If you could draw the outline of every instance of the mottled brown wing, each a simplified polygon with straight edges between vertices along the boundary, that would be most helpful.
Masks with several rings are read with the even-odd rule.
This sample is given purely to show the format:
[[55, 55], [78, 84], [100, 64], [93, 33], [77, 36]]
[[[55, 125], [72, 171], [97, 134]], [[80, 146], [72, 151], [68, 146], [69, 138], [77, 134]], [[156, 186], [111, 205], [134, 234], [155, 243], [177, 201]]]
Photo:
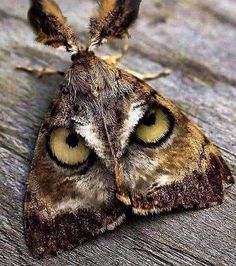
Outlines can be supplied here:
[[91, 19], [90, 26], [91, 43], [91, 47], [100, 45], [104, 39], [115, 38], [121, 38], [128, 34], [128, 28], [134, 23], [137, 18], [139, 11], [141, 0], [101, 0], [101, 8], [99, 16]]
[[[116, 177], [118, 190], [117, 197], [124, 203], [132, 207], [134, 213], [139, 214], [158, 213], [164, 211], [169, 211], [175, 209], [191, 209], [208, 207], [222, 202], [224, 186], [233, 182], [232, 176], [220, 153], [217, 149], [203, 134], [200, 129], [189, 120], [174, 104], [157, 93], [147, 85], [142, 83], [143, 91], [150, 94], [150, 100], [143, 104], [147, 109], [146, 113], [140, 117], [139, 121], [136, 127], [133, 131], [124, 155], [120, 160], [120, 168], [119, 175]], [[128, 124], [126, 120], [124, 124]]]
[[[61, 89], [52, 103], [45, 120], [40, 130], [38, 137], [32, 164], [28, 179], [28, 184], [25, 199], [24, 207], [26, 240], [28, 247], [34, 256], [43, 257], [50, 255], [55, 255], [61, 250], [67, 250], [98, 234], [108, 230], [112, 230], [123, 221], [125, 206], [115, 198], [115, 190], [114, 177], [107, 169], [97, 155], [94, 150], [87, 145], [84, 139], [76, 129], [77, 126], [71, 118], [74, 116], [73, 109], [77, 110], [76, 103], [83, 107], [78, 118], [83, 121], [85, 129], [93, 125], [90, 115], [83, 111], [87, 105], [77, 101], [72, 94], [68, 93], [68, 89], [65, 84]], [[81, 122], [79, 125], [82, 129]]]
[[71, 28], [67, 24], [66, 18], [63, 15], [58, 5], [52, 0], [30, 0], [31, 5], [28, 14], [28, 19], [32, 28], [37, 36], [36, 41], [52, 47], [57, 48], [63, 46], [69, 51], [77, 49], [77, 42], [73, 32]]

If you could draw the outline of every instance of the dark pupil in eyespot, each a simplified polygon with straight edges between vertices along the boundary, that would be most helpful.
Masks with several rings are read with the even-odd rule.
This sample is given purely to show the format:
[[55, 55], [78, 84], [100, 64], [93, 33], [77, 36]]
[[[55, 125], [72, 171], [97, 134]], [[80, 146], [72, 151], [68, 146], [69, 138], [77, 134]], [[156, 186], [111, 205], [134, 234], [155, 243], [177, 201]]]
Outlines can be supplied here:
[[151, 126], [155, 124], [156, 122], [156, 116], [155, 112], [148, 112], [144, 117], [142, 121], [145, 126]]
[[66, 139], [66, 143], [72, 148], [73, 148], [77, 146], [79, 141], [78, 136], [76, 133], [70, 133]]

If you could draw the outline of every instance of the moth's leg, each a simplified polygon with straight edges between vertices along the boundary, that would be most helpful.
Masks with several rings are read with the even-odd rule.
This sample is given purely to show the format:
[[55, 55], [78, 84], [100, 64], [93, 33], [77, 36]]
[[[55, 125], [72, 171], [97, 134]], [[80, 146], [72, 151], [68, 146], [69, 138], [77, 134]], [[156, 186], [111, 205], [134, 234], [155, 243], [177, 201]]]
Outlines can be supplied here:
[[126, 43], [125, 43], [122, 48], [121, 51], [121, 53], [114, 55], [102, 56], [101, 59], [105, 61], [109, 64], [117, 65], [121, 60], [127, 52], [129, 48], [128, 44]]
[[44, 76], [55, 75], [59, 75], [64, 76], [65, 74], [65, 72], [57, 70], [52, 68], [42, 67], [38, 67], [34, 68], [25, 66], [18, 65], [20, 66], [16, 66], [16, 69], [20, 71], [24, 71], [29, 73], [36, 74], [38, 78], [40, 78]]
[[163, 77], [165, 77], [171, 74], [171, 70], [167, 69], [163, 71], [155, 72], [157, 73], [151, 73], [143, 74], [130, 69], [125, 69], [127, 72], [140, 79], [144, 81], [152, 80], [157, 79]]
[[[155, 73], [151, 73], [143, 74], [133, 70], [126, 68], [124, 68], [127, 72], [140, 79], [144, 81], [152, 80], [156, 79], [170, 75], [171, 71], [172, 70], [167, 69], [163, 71], [160, 71]], [[102, 56], [101, 58], [109, 64], [117, 65], [121, 60], [127, 52], [129, 48], [128, 44], [125, 44], [122, 48], [122, 50], [120, 54], [114, 55]]]

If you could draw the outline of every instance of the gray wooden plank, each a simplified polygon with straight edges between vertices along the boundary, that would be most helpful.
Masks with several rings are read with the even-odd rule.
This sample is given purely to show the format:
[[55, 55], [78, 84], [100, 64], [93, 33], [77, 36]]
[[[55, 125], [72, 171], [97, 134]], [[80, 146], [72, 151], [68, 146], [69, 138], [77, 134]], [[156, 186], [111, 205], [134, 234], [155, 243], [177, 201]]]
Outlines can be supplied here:
[[[20, 64], [39, 66], [50, 66], [62, 69], [69, 63], [69, 56], [34, 43], [33, 36], [27, 24], [26, 17], [28, 1], [2, 0], [0, 10], [0, 106], [1, 123], [0, 128], [0, 170], [1, 208], [0, 265], [180, 265], [236, 265], [236, 191], [235, 186], [228, 190], [224, 203], [220, 206], [205, 210], [185, 212], [177, 212], [148, 217], [131, 217], [121, 226], [115, 230], [90, 241], [70, 252], [65, 252], [55, 258], [44, 260], [36, 260], [29, 254], [24, 241], [22, 205], [27, 175], [38, 130], [44, 114], [56, 88], [60, 81], [61, 77], [47, 77], [40, 80], [31, 75], [15, 71], [15, 65]], [[130, 50], [122, 62], [126, 66], [143, 72], [160, 70], [167, 67], [173, 71], [169, 77], [150, 82], [152, 86], [171, 99], [199, 125], [210, 138], [220, 148], [235, 177], [236, 174], [236, 145], [235, 141], [236, 131], [236, 80], [235, 76], [236, 56], [236, 31], [235, 27], [236, 3], [232, 0], [221, 1], [211, 0], [207, 1], [168, 0], [164, 1], [143, 1], [140, 18], [132, 31], [132, 38], [130, 42]], [[73, 25], [78, 27], [85, 39], [88, 18], [95, 10], [94, 1], [58, 0], [65, 14], [70, 17]], [[114, 53], [116, 48], [106, 46], [98, 52]]]

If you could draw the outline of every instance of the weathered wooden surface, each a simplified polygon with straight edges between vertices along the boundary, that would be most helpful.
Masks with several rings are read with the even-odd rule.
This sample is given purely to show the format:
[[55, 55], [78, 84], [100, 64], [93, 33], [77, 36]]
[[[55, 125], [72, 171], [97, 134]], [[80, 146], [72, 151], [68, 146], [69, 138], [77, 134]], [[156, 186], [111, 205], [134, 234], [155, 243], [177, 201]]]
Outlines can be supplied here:
[[[63, 70], [69, 61], [69, 56], [35, 44], [26, 20], [28, 0], [1, 0], [0, 11], [0, 99], [1, 106], [0, 143], [0, 164], [1, 172], [0, 187], [1, 191], [0, 206], [1, 223], [0, 265], [220, 265], [236, 265], [236, 185], [228, 190], [224, 204], [205, 210], [164, 214], [147, 218], [132, 217], [124, 224], [112, 232], [90, 241], [71, 252], [65, 253], [55, 258], [41, 261], [33, 259], [29, 253], [24, 243], [22, 205], [27, 175], [38, 130], [54, 90], [59, 82], [61, 77], [47, 77], [40, 80], [26, 73], [16, 72], [14, 68], [18, 64], [56, 67]], [[173, 70], [170, 76], [150, 83], [156, 88], [172, 100], [198, 124], [222, 152], [235, 177], [236, 169], [236, 5], [235, 0], [199, 0], [170, 0], [156, 1], [143, 1], [140, 18], [132, 31], [131, 48], [129, 53], [123, 60], [124, 65], [143, 72], [160, 70], [167, 67]], [[78, 26], [84, 38], [87, 29], [88, 18], [96, 8], [93, 1], [57, 0], [74, 26]], [[116, 52], [111, 48], [101, 48], [101, 52]]]

